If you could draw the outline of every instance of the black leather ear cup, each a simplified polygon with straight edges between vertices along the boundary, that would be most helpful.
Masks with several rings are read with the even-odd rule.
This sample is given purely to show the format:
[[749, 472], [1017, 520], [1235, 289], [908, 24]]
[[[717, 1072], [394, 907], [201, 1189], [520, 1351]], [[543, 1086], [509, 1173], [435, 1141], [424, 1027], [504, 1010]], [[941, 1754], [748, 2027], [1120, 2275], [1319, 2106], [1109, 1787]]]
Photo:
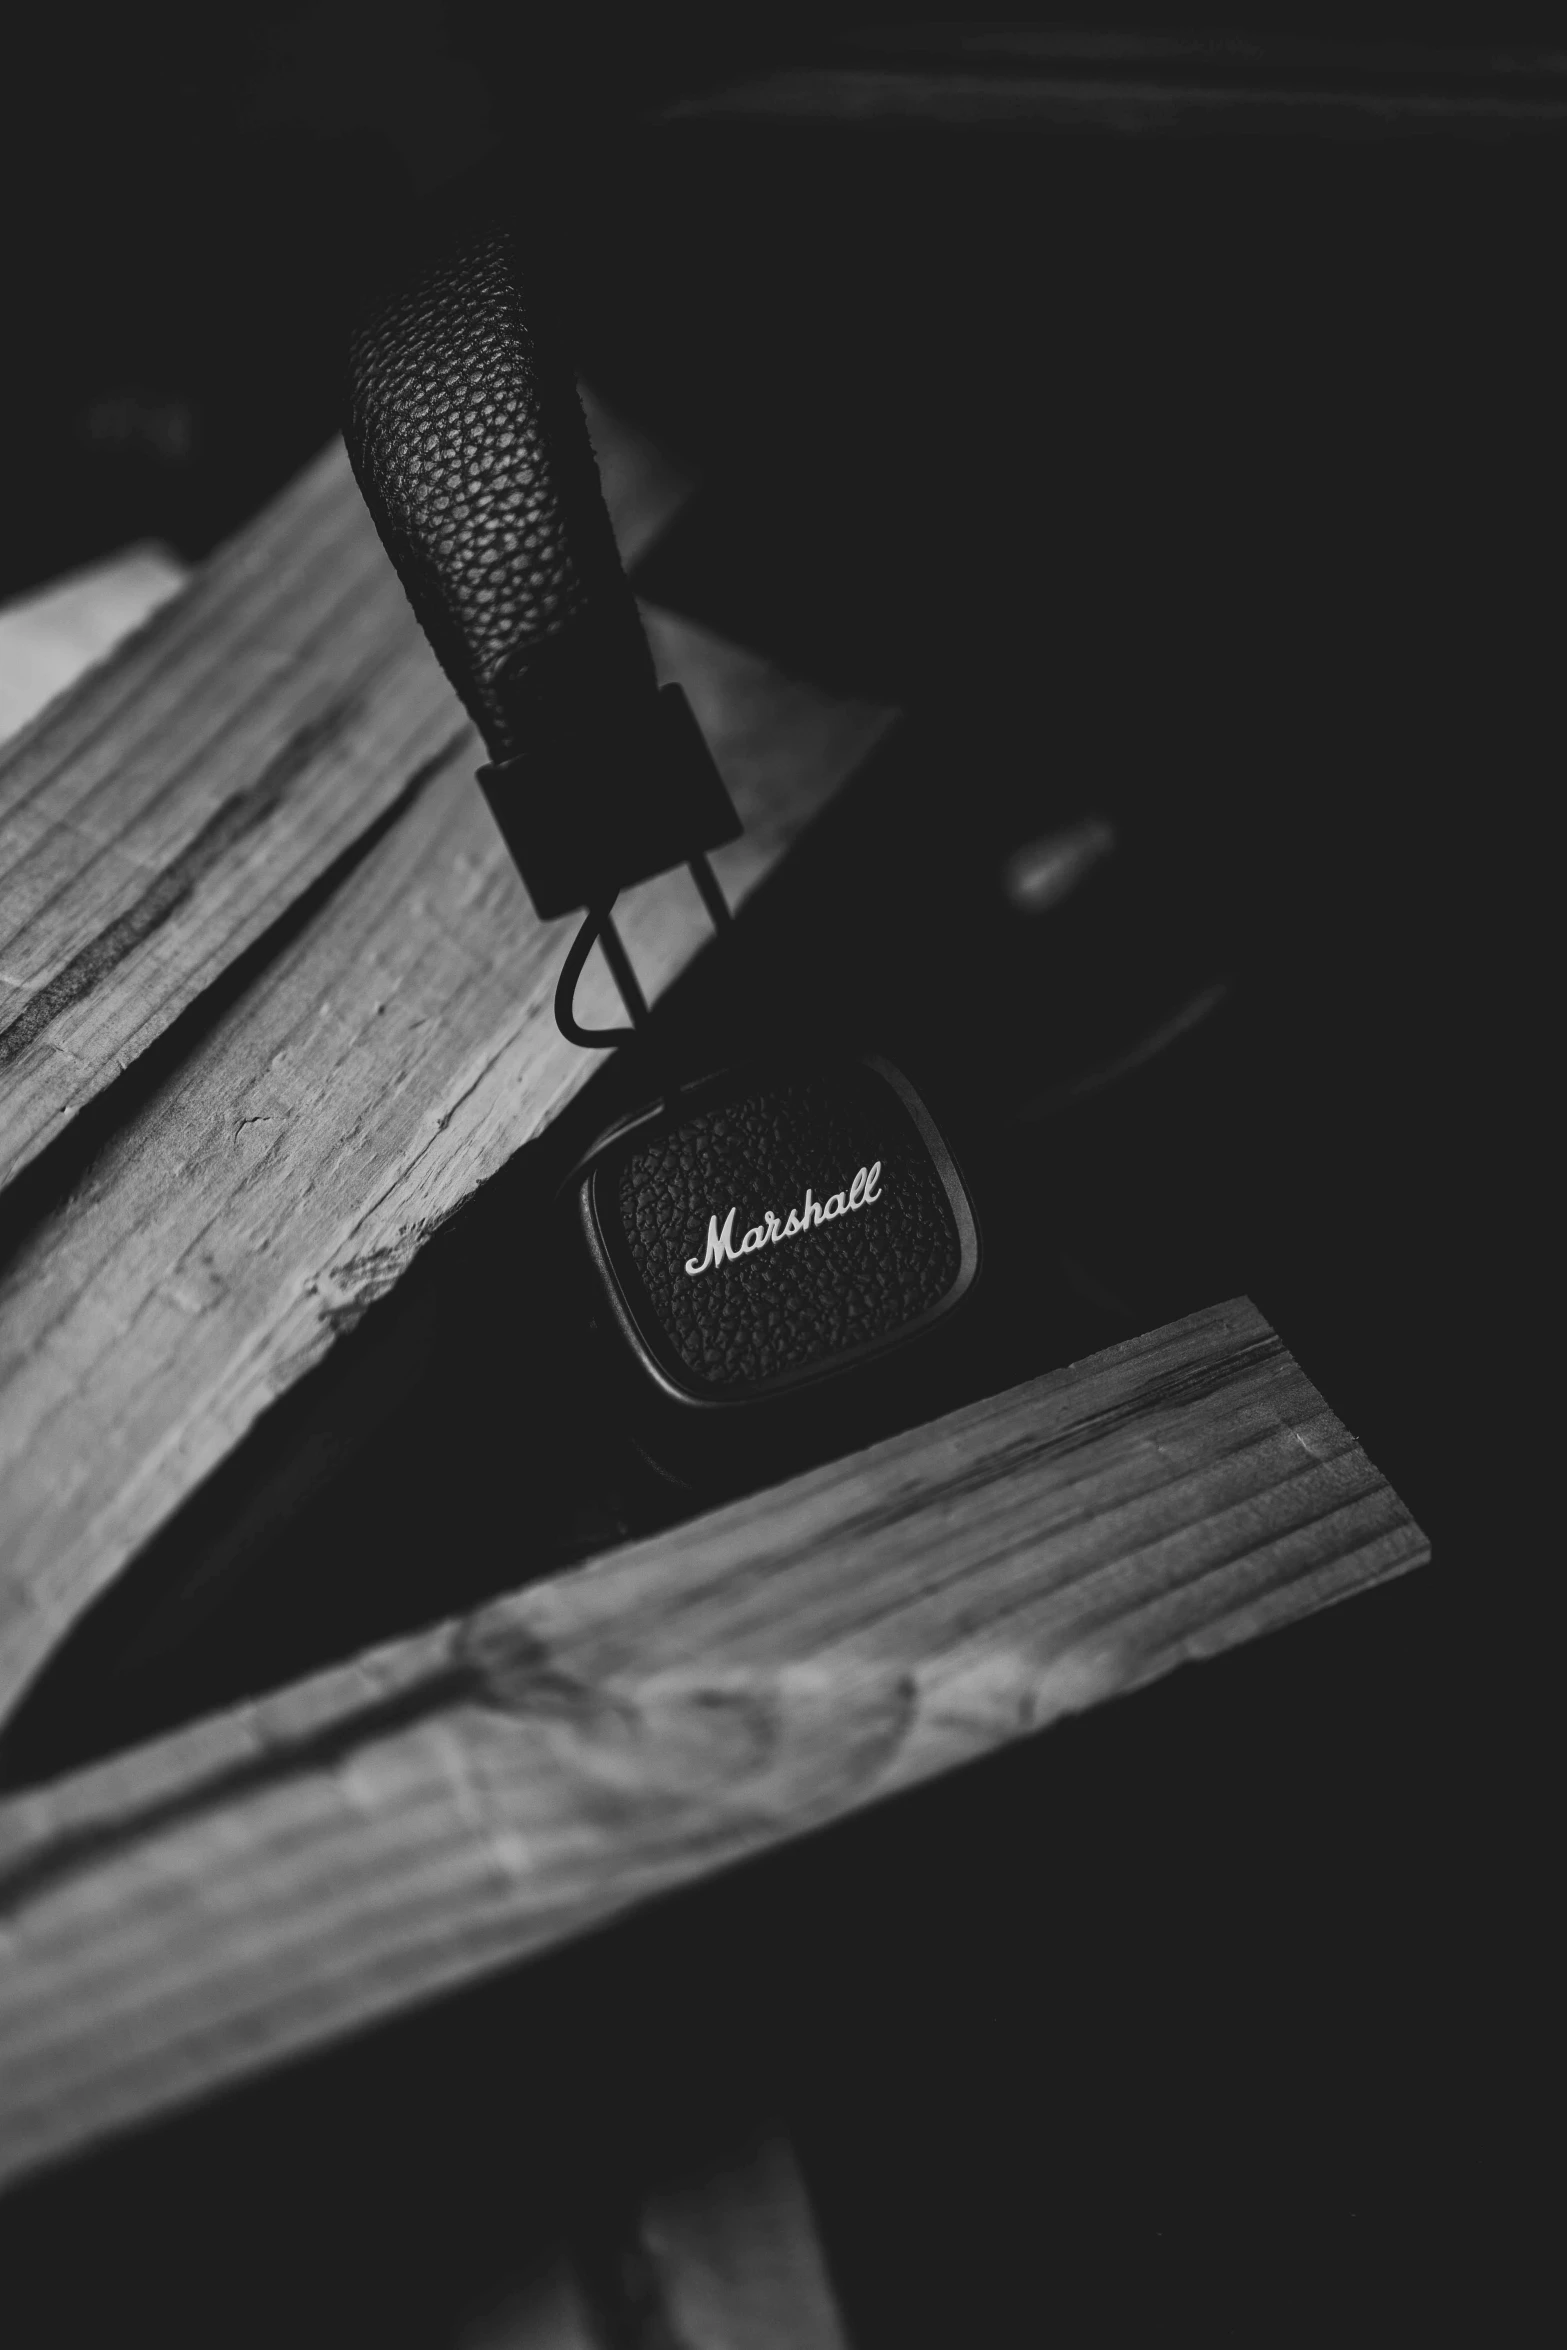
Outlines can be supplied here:
[[[705, 1388], [759, 1387], [895, 1336], [945, 1300], [962, 1271], [962, 1243], [942, 1175], [908, 1113], [882, 1080], [861, 1064], [792, 1073], [702, 1109], [626, 1154], [609, 1200], [653, 1323], [687, 1376]], [[728, 1222], [730, 1246], [713, 1262], [706, 1235]], [[868, 1174], [872, 1198], [860, 1206]]]
[[703, 1445], [753, 1416], [801, 1429], [818, 1405], [835, 1415], [850, 1397], [880, 1388], [876, 1362], [942, 1326], [961, 1304], [979, 1273], [980, 1243], [971, 1199], [940, 1131], [907, 1078], [878, 1056], [831, 1057], [719, 1074], [604, 1140], [578, 1190], [578, 1210], [604, 1302], [610, 1365], [635, 1369], [650, 1442], [655, 1420]]
[[575, 382], [562, 352], [549, 347], [510, 226], [494, 218], [466, 224], [371, 304], [352, 332], [348, 451], [363, 494], [425, 632], [497, 761], [507, 759], [572, 725], [584, 707], [653, 691], [651, 657], [617, 551]]

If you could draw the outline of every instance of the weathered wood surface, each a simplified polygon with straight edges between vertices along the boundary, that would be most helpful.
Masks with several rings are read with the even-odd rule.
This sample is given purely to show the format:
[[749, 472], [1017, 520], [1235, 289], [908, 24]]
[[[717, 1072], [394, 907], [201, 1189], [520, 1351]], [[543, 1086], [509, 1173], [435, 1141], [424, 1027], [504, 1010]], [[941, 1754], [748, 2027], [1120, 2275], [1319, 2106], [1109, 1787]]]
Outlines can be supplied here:
[[803, 2178], [787, 2137], [775, 2131], [741, 2152], [725, 2152], [682, 2183], [654, 2183], [639, 2197], [623, 2240], [605, 2240], [602, 2216], [589, 2215], [596, 2241], [591, 2255], [567, 2242], [533, 2258], [515, 2284], [494, 2294], [459, 2330], [459, 2350], [610, 2350], [630, 2340], [680, 2345], [678, 2350], [846, 2350], [847, 2335], [836, 2304]]
[[144, 543], [0, 608], [0, 747], [7, 743], [46, 707], [185, 587], [190, 569], [158, 544]]
[[[66, 1628], [255, 1421], [404, 1270], [430, 1233], [579, 1090], [599, 1058], [562, 1041], [550, 1015], [556, 976], [575, 924], [538, 923], [472, 778], [472, 738], [452, 726], [450, 759], [427, 755], [396, 822], [103, 1149], [83, 1183], [29, 1233], [0, 1278], [0, 1714]], [[715, 863], [733, 903], [742, 899], [859, 764], [890, 720], [886, 709], [831, 699], [673, 615], [646, 613], [661, 672], [683, 682], [748, 829]], [[616, 915], [646, 987], [656, 995], [711, 932], [690, 877], [677, 872], [628, 893]], [[589, 1024], [613, 1021], [619, 1009], [595, 965], [578, 998]], [[424, 674], [399, 633], [398, 676]]]
[[1428, 1547], [1407, 1512], [1247, 1300], [1200, 1313], [429, 1631], [5, 1805], [0, 1812], [0, 2174], [21, 2171], [127, 2123], [591, 1928], [626, 1907], [817, 1826], [1164, 1672], [1298, 1617], [1424, 1559]]
[[[477, 764], [476, 737], [420, 632], [354, 483], [338, 443], [108, 660], [0, 754], [0, 1185], [10, 1180], [354, 843], [434, 771]], [[678, 508], [688, 485], [642, 437], [589, 400], [601, 469], [624, 557], [633, 561]]]

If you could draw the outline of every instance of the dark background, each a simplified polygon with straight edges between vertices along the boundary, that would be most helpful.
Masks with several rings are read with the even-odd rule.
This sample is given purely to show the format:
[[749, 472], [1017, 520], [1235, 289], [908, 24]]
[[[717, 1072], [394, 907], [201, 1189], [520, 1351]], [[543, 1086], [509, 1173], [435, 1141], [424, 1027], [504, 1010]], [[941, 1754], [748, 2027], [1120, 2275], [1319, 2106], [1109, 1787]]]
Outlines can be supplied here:
[[[4, 594], [149, 534], [196, 558], [256, 508], [335, 428], [343, 308], [434, 187], [493, 142], [535, 191], [540, 236], [564, 269], [582, 372], [692, 465], [702, 487], [638, 586], [823, 680], [901, 703], [902, 733], [750, 918], [739, 986], [696, 968], [660, 1017], [690, 1046], [849, 1003], [945, 1107], [978, 1181], [1000, 1285], [957, 1376], [976, 1393], [1226, 1294], [1251, 1293], [1434, 1540], [1425, 1574], [1086, 1721], [15, 2197], [6, 2273], [44, 2342], [142, 2324], [170, 2340], [456, 2340], [529, 2231], [768, 2104], [795, 2128], [856, 2342], [1424, 2339], [1479, 2264], [1493, 2330], [1537, 2225], [1528, 2182], [1538, 1716], [1513, 1701], [1519, 1610], [1545, 1555], [1523, 1509], [1524, 1464], [1545, 1433], [1526, 1342], [1540, 1289], [1528, 1200], [1540, 1062], [1535, 874], [1560, 735], [1563, 132], [1509, 120], [1168, 132], [659, 119], [668, 101], [785, 66], [883, 54], [807, 16], [758, 28], [690, 9], [639, 22], [416, 7], [48, 20], [10, 81]], [[190, 1508], [42, 1685], [2, 1755], [14, 1785], [518, 1578], [670, 1514], [609, 1444], [582, 1438], [551, 1372], [571, 1313], [506, 1246], [547, 1166], [510, 1170]], [[1250, 10], [1204, 23], [1349, 42], [1331, 68], [1265, 52], [1270, 87], [1374, 78], [1373, 39], [1529, 45], [1525, 16]], [[1066, 908], [1028, 919], [1001, 892], [1009, 852], [1088, 813], [1113, 823], [1118, 851]], [[553, 1474], [518, 1491], [480, 1330], [511, 1302], [537, 1336], [523, 1397]], [[1199, 1002], [1215, 1008], [1115, 1084], [1081, 1087]], [[1474, 61], [1399, 68], [1424, 88], [1491, 87]], [[610, 1071], [579, 1110], [584, 1134], [632, 1080]]]

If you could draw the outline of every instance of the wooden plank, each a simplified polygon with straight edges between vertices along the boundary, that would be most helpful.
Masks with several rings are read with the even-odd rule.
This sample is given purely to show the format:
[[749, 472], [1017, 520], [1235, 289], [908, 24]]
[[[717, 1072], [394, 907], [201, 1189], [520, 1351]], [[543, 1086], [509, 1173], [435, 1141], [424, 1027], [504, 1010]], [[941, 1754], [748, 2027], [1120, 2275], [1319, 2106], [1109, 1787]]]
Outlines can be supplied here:
[[572, 2242], [536, 2249], [510, 2284], [491, 2291], [457, 2331], [460, 2350], [609, 2350], [626, 2342], [678, 2344], [680, 2350], [845, 2350], [846, 2338], [799, 2165], [786, 2135], [777, 2129], [759, 2133], [754, 2144], [713, 2153], [696, 2175], [653, 2184], [631, 2200], [623, 2218], [614, 2196], [607, 2207], [586, 2212]]
[[687, 2350], [847, 2350], [847, 2336], [828, 2277], [822, 2248], [797, 2160], [786, 2136], [777, 2131], [695, 2179], [660, 2187], [650, 2194], [640, 2220], [639, 2239], [655, 2280], [669, 2338]]
[[[0, 1711], [11, 1702], [65, 1628], [244, 1433], [402, 1273], [431, 1233], [578, 1091], [600, 1059], [559, 1037], [549, 1006], [574, 925], [536, 921], [464, 758], [429, 768], [394, 827], [105, 1148], [86, 1182], [29, 1234], [0, 1279]], [[738, 904], [859, 764], [890, 720], [886, 709], [829, 698], [673, 615], [646, 614], [661, 673], [683, 682], [748, 830], [714, 862]], [[693, 883], [682, 871], [628, 892], [616, 914], [646, 987], [656, 995], [711, 935]], [[601, 970], [578, 998], [590, 1026], [622, 1017]]]
[[[0, 754], [0, 1177], [6, 1184], [352, 845], [434, 771], [478, 763], [477, 739], [419, 630], [353, 481], [337, 443], [115, 654]], [[634, 561], [677, 509], [689, 484], [639, 435], [590, 398], [589, 415], [623, 555]]]
[[0, 608], [0, 744], [6, 743], [54, 699], [76, 683], [83, 673], [110, 653], [186, 585], [190, 570], [161, 546], [147, 542]]
[[1428, 1547], [1407, 1512], [1247, 1300], [1203, 1312], [494, 1604], [5, 1805], [0, 1818], [0, 2174], [21, 2171], [123, 2125], [583, 1932], [622, 1909], [827, 1822], [1031, 1731], [1419, 1563]]

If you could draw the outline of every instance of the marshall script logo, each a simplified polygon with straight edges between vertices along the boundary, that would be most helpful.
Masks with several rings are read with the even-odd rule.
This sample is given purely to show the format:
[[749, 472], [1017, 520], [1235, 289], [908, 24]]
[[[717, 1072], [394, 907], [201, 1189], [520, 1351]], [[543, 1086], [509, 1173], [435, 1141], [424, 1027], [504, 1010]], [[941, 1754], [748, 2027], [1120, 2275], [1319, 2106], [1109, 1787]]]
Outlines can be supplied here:
[[882, 1164], [878, 1159], [868, 1168], [860, 1168], [847, 1192], [837, 1191], [823, 1202], [815, 1201], [808, 1186], [802, 1210], [791, 1209], [786, 1222], [781, 1222], [773, 1211], [765, 1211], [763, 1222], [745, 1232], [737, 1246], [733, 1233], [737, 1210], [731, 1206], [721, 1228], [716, 1214], [710, 1218], [704, 1255], [686, 1259], [685, 1271], [695, 1277], [726, 1260], [730, 1261], [875, 1203], [880, 1196], [879, 1187]]

